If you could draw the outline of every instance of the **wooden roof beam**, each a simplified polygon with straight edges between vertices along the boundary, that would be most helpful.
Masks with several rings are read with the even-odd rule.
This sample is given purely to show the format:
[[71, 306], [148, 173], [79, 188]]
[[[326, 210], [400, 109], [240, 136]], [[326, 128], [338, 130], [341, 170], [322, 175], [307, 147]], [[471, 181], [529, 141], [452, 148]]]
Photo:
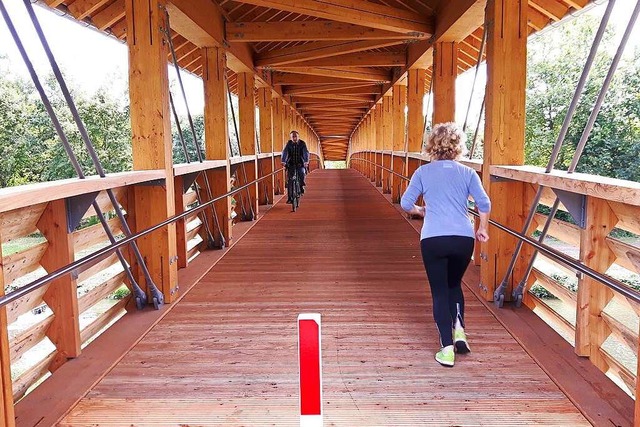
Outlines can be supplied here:
[[379, 70], [367, 68], [347, 68], [343, 69], [339, 68], [323, 67], [277, 67], [277, 71], [284, 71], [290, 73], [321, 76], [326, 76], [338, 79], [346, 78], [352, 80], [368, 81], [381, 83], [390, 81], [390, 73], [384, 70]]
[[[246, 43], [235, 43], [231, 46], [227, 47], [224, 30], [224, 18], [217, 5], [209, 0], [171, 0], [167, 5], [170, 15], [172, 29], [199, 47], [223, 47], [228, 51], [227, 63], [228, 67], [235, 72], [250, 72], [255, 73], [251, 47]], [[261, 85], [265, 83], [256, 72], [256, 78], [260, 80]]]
[[399, 32], [417, 32], [429, 34], [433, 34], [433, 20], [429, 17], [418, 13], [366, 1], [340, 0], [238, 0], [244, 3], [287, 11], [310, 16], [390, 31]]
[[424, 39], [428, 38], [432, 34], [411, 31], [401, 32], [388, 31], [341, 22], [327, 21], [291, 21], [277, 22], [227, 22], [225, 28], [226, 39], [232, 42], [275, 42], [298, 41], [343, 40], [384, 40], [397, 39], [401, 40]]
[[334, 66], [343, 68], [356, 67], [381, 67], [406, 66], [406, 53], [402, 52], [359, 52], [354, 54], [349, 54], [323, 58], [309, 60], [286, 65], [289, 67], [315, 67]]
[[91, 21], [95, 27], [103, 31], [125, 18], [125, 0], [116, 0], [116, 1], [92, 17]]
[[299, 74], [281, 73], [277, 73], [272, 76], [272, 83], [275, 85], [308, 85], [312, 84], [327, 85], [339, 85], [343, 83], [347, 80], [350, 80], [355, 83], [363, 83], [361, 81], [350, 79], [337, 79], [325, 76], [309, 75]]
[[552, 20], [557, 21], [561, 20], [564, 17], [568, 10], [568, 8], [562, 4], [555, 0], [529, 0], [528, 4], [529, 6], [529, 11], [531, 8], [535, 9]]
[[88, 17], [92, 15], [101, 8], [107, 4], [110, 0], [76, 0], [67, 7], [72, 16], [73, 16], [78, 20], [83, 20]]
[[254, 65], [260, 67], [271, 67], [279, 65], [284, 65], [316, 59], [364, 51], [401, 44], [404, 41], [394, 40], [375, 40], [371, 41], [349, 41], [337, 42], [331, 41], [313, 42], [289, 48], [274, 50], [258, 55]]
[[349, 83], [338, 85], [318, 85], [303, 87], [295, 86], [283, 88], [283, 94], [288, 95], [323, 93], [355, 94], [381, 94], [381, 85], [364, 82], [365, 83]]

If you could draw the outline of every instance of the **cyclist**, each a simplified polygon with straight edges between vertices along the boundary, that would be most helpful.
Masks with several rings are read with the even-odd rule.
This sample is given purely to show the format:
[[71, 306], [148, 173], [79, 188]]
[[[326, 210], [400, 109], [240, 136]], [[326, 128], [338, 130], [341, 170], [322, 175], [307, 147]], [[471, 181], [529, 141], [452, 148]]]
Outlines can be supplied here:
[[[305, 142], [299, 138], [299, 132], [293, 129], [290, 133], [290, 139], [286, 144], [282, 154], [281, 160], [283, 167], [286, 167], [288, 177], [291, 176], [296, 169], [300, 183], [301, 193], [304, 194], [305, 182], [305, 173], [309, 163], [309, 152]], [[290, 195], [288, 195], [287, 203], [292, 203]]]

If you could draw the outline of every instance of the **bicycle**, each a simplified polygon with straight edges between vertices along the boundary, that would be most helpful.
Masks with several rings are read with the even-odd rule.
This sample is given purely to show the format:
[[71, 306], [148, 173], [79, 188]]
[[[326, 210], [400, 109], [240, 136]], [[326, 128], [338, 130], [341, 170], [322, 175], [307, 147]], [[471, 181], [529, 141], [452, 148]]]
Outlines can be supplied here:
[[299, 206], [300, 199], [301, 193], [301, 188], [300, 181], [298, 175], [298, 168], [294, 167], [289, 167], [287, 173], [288, 177], [287, 186], [287, 192], [288, 198], [291, 202], [292, 207], [292, 211], [295, 212]]

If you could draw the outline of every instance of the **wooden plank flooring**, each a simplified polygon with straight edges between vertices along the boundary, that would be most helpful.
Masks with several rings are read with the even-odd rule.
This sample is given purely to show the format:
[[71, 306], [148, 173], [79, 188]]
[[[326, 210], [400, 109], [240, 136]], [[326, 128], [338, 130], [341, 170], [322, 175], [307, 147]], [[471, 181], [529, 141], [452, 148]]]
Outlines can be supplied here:
[[297, 426], [298, 422], [296, 319], [299, 312], [320, 312], [323, 317], [323, 366], [325, 426], [557, 425], [568, 426], [590, 425], [569, 400], [475, 297], [467, 295], [467, 324], [472, 354], [457, 357], [455, 368], [443, 368], [432, 359], [439, 345], [415, 231], [367, 180], [353, 170], [319, 170], [309, 176], [309, 188], [297, 213], [291, 213], [289, 205], [278, 203], [265, 216], [66, 416], [61, 426]]

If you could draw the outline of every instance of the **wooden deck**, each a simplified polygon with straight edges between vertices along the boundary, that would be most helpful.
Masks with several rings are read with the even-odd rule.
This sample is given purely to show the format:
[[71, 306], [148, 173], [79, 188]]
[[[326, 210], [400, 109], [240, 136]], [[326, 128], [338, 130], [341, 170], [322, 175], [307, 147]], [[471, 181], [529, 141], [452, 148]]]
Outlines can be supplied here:
[[298, 426], [296, 319], [299, 312], [320, 312], [323, 317], [323, 366], [325, 426], [557, 425], [568, 426], [591, 425], [576, 407], [480, 301], [467, 292], [467, 324], [472, 354], [458, 357], [454, 369], [443, 368], [432, 359], [439, 346], [416, 232], [370, 183], [353, 170], [321, 170], [313, 173], [299, 211], [294, 214], [282, 201], [272, 208], [144, 337], [61, 421], [61, 426]]

